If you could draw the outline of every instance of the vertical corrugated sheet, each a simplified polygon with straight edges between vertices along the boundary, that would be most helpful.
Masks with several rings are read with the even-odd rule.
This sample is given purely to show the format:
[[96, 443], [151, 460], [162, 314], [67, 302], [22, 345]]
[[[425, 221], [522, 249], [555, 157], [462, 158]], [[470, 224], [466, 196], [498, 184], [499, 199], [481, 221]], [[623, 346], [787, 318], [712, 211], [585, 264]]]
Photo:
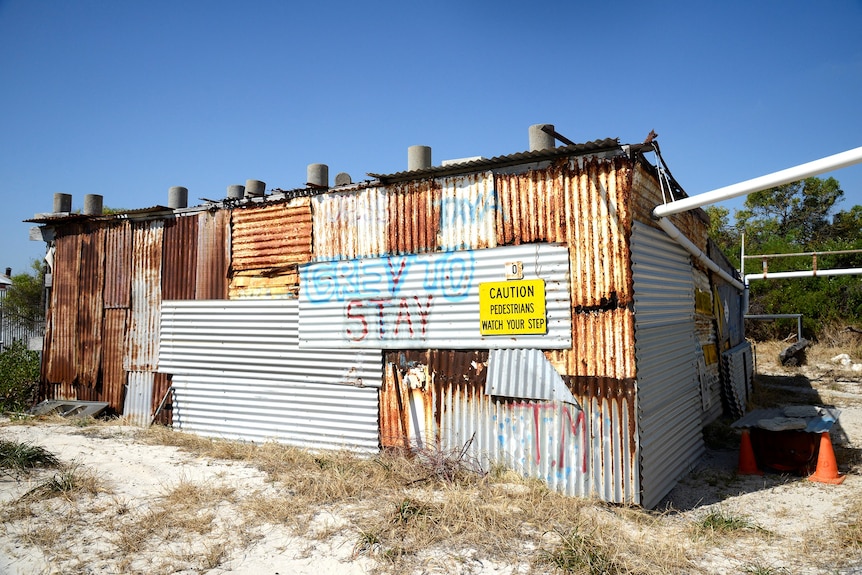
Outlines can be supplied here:
[[[545, 244], [530, 244], [482, 250], [396, 256], [385, 258], [311, 263], [301, 267], [300, 313], [301, 317], [301, 346], [322, 348], [358, 347], [377, 349], [434, 349], [518, 348], [563, 349], [571, 347], [572, 328], [569, 286], [568, 251], [565, 246]], [[524, 279], [544, 278], [548, 330], [546, 335], [483, 336], [480, 332], [479, 307], [479, 285], [484, 282], [506, 281], [507, 262], [522, 261]]]
[[197, 215], [167, 219], [164, 223], [161, 284], [162, 298], [172, 300], [195, 299], [197, 260], [198, 220]]
[[352, 448], [364, 451], [376, 450], [378, 446], [377, 391], [381, 384], [381, 355], [379, 351], [298, 349], [298, 302], [294, 300], [249, 299], [228, 301], [165, 301], [163, 306], [159, 361], [161, 371], [173, 374], [175, 392], [174, 423], [181, 429], [205, 435], [251, 440], [275, 439], [304, 447], [337, 449]]
[[[154, 422], [161, 425], [172, 426], [173, 401], [173, 394], [171, 390], [172, 382], [171, 375], [163, 373], [155, 373], [154, 378], [152, 399], [151, 412], [155, 417]], [[161, 410], [157, 415], [156, 412], [161, 406]]]
[[131, 424], [143, 426], [149, 426], [152, 416], [153, 391], [154, 383], [154, 372], [147, 371], [143, 372], [139, 371], [130, 371], [128, 374], [128, 386], [124, 402], [123, 415]]
[[638, 403], [642, 488], [642, 504], [647, 507], [655, 506], [699, 458], [704, 449], [702, 431], [700, 393], [696, 361], [699, 347], [695, 338], [694, 305], [694, 285], [689, 255], [662, 232], [636, 222], [633, 230], [632, 251], [635, 303], [635, 351], [637, 360]]
[[441, 181], [440, 216], [438, 250], [475, 250], [494, 247], [496, 243], [496, 221], [498, 209], [493, 172], [486, 172], [445, 178]]
[[540, 350], [532, 349], [516, 349], [512, 350], [491, 350], [489, 355], [487, 380], [485, 394], [513, 398], [546, 401], [562, 401], [575, 405], [579, 405], [576, 400], [557, 371]]
[[78, 385], [89, 389], [91, 394], [98, 381], [101, 361], [103, 338], [102, 329], [104, 305], [103, 301], [105, 242], [105, 230], [96, 224], [88, 224], [83, 226], [81, 238], [81, 254], [79, 288], [80, 292], [76, 335], [78, 343], [76, 372]]
[[237, 208], [232, 211], [231, 230], [232, 275], [228, 293], [231, 299], [250, 297], [295, 297], [298, 292], [297, 265], [310, 261], [312, 249], [311, 229], [312, 225], [310, 197], [303, 197], [276, 204], [270, 204], [260, 207]]
[[[614, 409], [613, 405], [633, 403], [633, 385], [628, 381], [624, 394], [610, 384], [591, 391], [596, 400], [582, 406], [563, 401], [545, 401], [514, 397], [506, 398], [484, 394], [490, 378], [499, 379], [505, 367], [515, 365], [517, 369], [509, 372], [508, 390], [530, 390], [536, 372], [552, 374], [553, 367], [540, 368], [536, 362], [514, 362], [505, 357], [523, 350], [507, 350], [496, 352], [440, 351], [401, 351], [388, 353], [386, 375], [381, 393], [381, 444], [390, 447], [406, 447], [424, 443], [437, 435], [443, 450], [465, 450], [486, 466], [499, 463], [546, 482], [550, 488], [569, 495], [592, 496], [615, 502], [638, 502], [639, 489], [636, 453], [626, 441], [628, 430], [634, 428], [629, 408]], [[495, 359], [502, 359], [504, 366], [491, 366]]]
[[126, 335], [126, 354], [124, 368], [130, 372], [155, 370], [157, 366], [158, 332], [161, 298], [162, 245], [164, 226], [164, 221], [151, 221], [133, 223], [133, 240], [131, 298], [131, 312], [129, 329]]
[[[314, 260], [352, 259], [362, 257], [376, 257], [388, 253], [389, 215], [389, 199], [385, 190], [377, 188], [368, 188], [353, 192], [335, 192], [313, 197], [312, 202], [313, 210]], [[399, 225], [410, 225], [405, 222]]]
[[[438, 237], [441, 220], [441, 186], [439, 180], [423, 180], [399, 183], [387, 188], [386, 193], [388, 200], [388, 213], [381, 218], [388, 221], [388, 231], [384, 238], [387, 247], [383, 252], [359, 254], [358, 257], [373, 257], [379, 255], [399, 255], [411, 253], [423, 253], [436, 251], [438, 246]], [[322, 257], [318, 259], [338, 259]], [[316, 230], [315, 243], [318, 235]]]
[[724, 372], [725, 391], [731, 412], [735, 417], [740, 417], [745, 414], [748, 400], [751, 390], [753, 375], [753, 357], [751, 345], [747, 340], [722, 354], [722, 368]]
[[130, 312], [127, 308], [105, 309], [103, 332], [104, 340], [102, 346], [102, 372], [101, 376], [102, 388], [100, 401], [108, 402], [111, 408], [118, 413], [122, 412], [124, 401], [127, 379], [124, 367], [124, 361], [126, 350], [126, 333]]
[[63, 399], [77, 399], [71, 385], [75, 379], [78, 361], [77, 350], [77, 329], [81, 252], [81, 235], [79, 226], [70, 226], [56, 237], [53, 270], [53, 282], [50, 311], [46, 328], [46, 344], [43, 353], [43, 379], [50, 384], [60, 384], [60, 388], [55, 391], [54, 396]]
[[228, 299], [228, 273], [230, 262], [230, 210], [218, 210], [214, 212], [205, 212], [198, 215], [198, 228], [195, 300]]
[[132, 230], [130, 221], [114, 222], [106, 228], [105, 251], [105, 271], [104, 304], [106, 309], [122, 308], [126, 309], [130, 307], [131, 295]]

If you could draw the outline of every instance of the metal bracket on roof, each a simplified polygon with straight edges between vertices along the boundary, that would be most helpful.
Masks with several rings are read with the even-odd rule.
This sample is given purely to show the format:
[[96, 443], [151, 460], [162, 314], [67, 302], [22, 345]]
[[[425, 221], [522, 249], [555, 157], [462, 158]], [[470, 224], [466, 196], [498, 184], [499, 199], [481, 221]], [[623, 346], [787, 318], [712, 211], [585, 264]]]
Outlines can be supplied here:
[[45, 400], [30, 409], [29, 413], [33, 415], [46, 415], [54, 413], [63, 417], [92, 417], [97, 415], [106, 409], [110, 404], [106, 402], [78, 401], [74, 400]]

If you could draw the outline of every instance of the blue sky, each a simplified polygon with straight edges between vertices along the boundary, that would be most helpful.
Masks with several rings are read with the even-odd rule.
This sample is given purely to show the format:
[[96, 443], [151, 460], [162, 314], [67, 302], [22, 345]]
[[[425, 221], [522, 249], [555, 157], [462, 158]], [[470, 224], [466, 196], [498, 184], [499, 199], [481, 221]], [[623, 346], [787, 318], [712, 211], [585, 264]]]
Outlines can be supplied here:
[[[640, 143], [653, 128], [674, 176], [691, 195], [862, 146], [862, 0], [678, 2], [438, 2], [137, 1], [0, 0], [0, 196], [3, 200], [0, 267], [21, 271], [44, 254], [44, 243], [29, 241], [27, 218], [52, 209], [54, 192], [72, 193], [74, 210], [82, 207], [85, 193], [102, 193], [106, 207], [134, 209], [166, 203], [169, 186], [188, 186], [190, 200], [224, 197], [227, 186], [259, 178], [271, 189], [303, 187], [309, 163], [327, 163], [331, 177], [346, 171], [355, 179], [405, 170], [408, 145], [431, 145], [434, 165], [447, 158], [503, 155], [527, 150], [529, 124], [548, 123], [576, 143], [617, 136], [624, 143]], [[846, 193], [842, 210], [862, 203], [862, 164], [833, 173]]]

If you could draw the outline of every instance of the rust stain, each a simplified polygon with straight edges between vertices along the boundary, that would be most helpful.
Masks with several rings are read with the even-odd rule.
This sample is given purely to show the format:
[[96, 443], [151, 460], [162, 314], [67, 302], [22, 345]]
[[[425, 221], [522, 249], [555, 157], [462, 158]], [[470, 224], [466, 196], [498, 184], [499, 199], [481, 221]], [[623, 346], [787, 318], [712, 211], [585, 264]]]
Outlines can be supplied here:
[[228, 273], [230, 262], [230, 218], [231, 212], [227, 210], [219, 210], [214, 212], [206, 212], [198, 215], [198, 228], [195, 299], [202, 300], [227, 299], [229, 286]]
[[[76, 377], [76, 368], [78, 361], [77, 336], [78, 308], [81, 254], [81, 229], [79, 225], [71, 225], [56, 236], [49, 321], [46, 326], [46, 347], [43, 354], [43, 378], [48, 382], [56, 384], [71, 385]], [[71, 390], [61, 389], [56, 391], [64, 398]]]
[[104, 304], [107, 309], [120, 308], [129, 308], [131, 297], [131, 265], [132, 243], [131, 223], [127, 221], [109, 223], [105, 230], [105, 271]]
[[311, 257], [311, 198], [303, 197], [279, 203], [266, 205], [261, 207], [235, 208], [231, 215], [231, 238], [232, 268], [235, 272], [249, 270], [266, 270], [309, 261]]
[[186, 300], [195, 299], [195, 294], [197, 271], [198, 231], [198, 218], [194, 216], [166, 219], [164, 226], [161, 282], [162, 298], [166, 300]]
[[96, 386], [99, 374], [103, 341], [102, 332], [105, 241], [105, 230], [99, 225], [88, 224], [83, 226], [81, 237], [81, 253], [80, 268], [77, 328], [76, 333], [78, 349], [77, 348], [76, 383], [91, 390]]
[[129, 309], [105, 309], [103, 333], [104, 337], [102, 360], [102, 369], [101, 386], [102, 394], [101, 401], [106, 401], [116, 413], [122, 413], [123, 409], [125, 388], [127, 379], [124, 363], [126, 349], [125, 340], [130, 314]]
[[148, 222], [134, 222], [133, 227], [132, 284], [130, 325], [126, 335], [126, 356], [124, 360], [124, 368], [128, 371], [151, 371], [157, 369], [157, 357], [160, 313], [161, 309], [161, 287], [162, 257], [164, 222], [160, 220]]

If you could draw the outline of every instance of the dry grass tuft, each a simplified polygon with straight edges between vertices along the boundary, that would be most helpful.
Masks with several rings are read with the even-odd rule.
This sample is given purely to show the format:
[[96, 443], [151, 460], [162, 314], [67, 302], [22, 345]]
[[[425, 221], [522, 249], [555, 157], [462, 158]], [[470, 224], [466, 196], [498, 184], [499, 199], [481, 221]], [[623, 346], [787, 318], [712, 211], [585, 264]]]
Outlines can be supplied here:
[[104, 481], [91, 471], [83, 468], [76, 464], [64, 468], [57, 473], [41, 482], [21, 496], [20, 500], [29, 502], [61, 497], [67, 500], [71, 500], [78, 495], [88, 495], [93, 496], [103, 493], [111, 493]]

